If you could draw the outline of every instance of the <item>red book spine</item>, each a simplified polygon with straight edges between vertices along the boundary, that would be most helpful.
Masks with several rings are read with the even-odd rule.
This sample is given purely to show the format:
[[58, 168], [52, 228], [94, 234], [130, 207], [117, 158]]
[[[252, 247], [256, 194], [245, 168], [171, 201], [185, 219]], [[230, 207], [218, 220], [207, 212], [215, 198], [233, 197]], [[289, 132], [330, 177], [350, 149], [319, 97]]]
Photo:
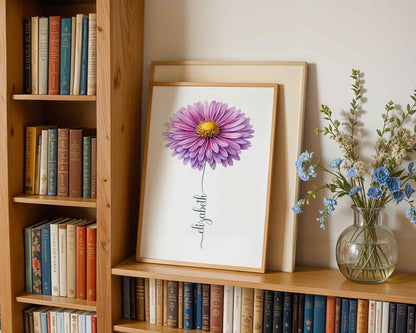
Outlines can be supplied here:
[[60, 32], [61, 16], [51, 16], [49, 19], [49, 52], [48, 77], [48, 93], [51, 95], [55, 95], [59, 94], [59, 84], [60, 76], [59, 78], [60, 70]]
[[77, 273], [77, 299], [86, 299], [86, 227], [77, 227], [77, 244], [76, 242], [77, 250], [77, 270], [76, 275]]
[[91, 327], [92, 329], [92, 333], [97, 333], [97, 317], [95, 314], [92, 318], [92, 323]]
[[335, 297], [333, 296], [329, 296], [327, 297], [326, 314], [326, 326], [325, 333], [334, 333], [335, 323]]
[[87, 289], [87, 300], [91, 300], [96, 301], [96, 228], [87, 228], [87, 252], [86, 263], [87, 269], [86, 273]]
[[50, 311], [48, 311], [47, 314], [47, 332], [51, 332], [51, 324], [50, 315]]
[[211, 291], [210, 314], [210, 333], [223, 333], [223, 307], [224, 287], [221, 285], [211, 285]]

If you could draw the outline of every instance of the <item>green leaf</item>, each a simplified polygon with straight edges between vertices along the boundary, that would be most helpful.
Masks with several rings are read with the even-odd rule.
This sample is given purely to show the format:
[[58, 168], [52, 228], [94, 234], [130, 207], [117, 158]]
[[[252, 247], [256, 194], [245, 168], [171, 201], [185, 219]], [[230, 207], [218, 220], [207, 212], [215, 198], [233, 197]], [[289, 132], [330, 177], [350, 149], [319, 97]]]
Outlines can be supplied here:
[[382, 134], [381, 131], [378, 129], [377, 128], [377, 133], [381, 138]]

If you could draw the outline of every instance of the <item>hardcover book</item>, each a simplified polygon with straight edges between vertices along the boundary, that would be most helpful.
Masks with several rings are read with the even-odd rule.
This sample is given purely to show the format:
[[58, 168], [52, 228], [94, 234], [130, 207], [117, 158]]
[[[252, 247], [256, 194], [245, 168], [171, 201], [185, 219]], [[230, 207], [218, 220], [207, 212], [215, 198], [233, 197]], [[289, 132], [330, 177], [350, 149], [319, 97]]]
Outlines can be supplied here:
[[[210, 333], [222, 333], [223, 324], [222, 320], [223, 314], [223, 305], [224, 289], [222, 285], [211, 285], [210, 309]], [[186, 296], [185, 291], [186, 287], [184, 282], [184, 305], [186, 301]], [[186, 328], [185, 324], [186, 320], [186, 314], [184, 313], [185, 318], [184, 323], [184, 328]]]
[[389, 329], [389, 311], [390, 303], [388, 302], [383, 302], [382, 317], [382, 327], [381, 329], [382, 333], [388, 333]]
[[[264, 290], [264, 298], [263, 327], [263, 333], [272, 333], [273, 317], [273, 295], [274, 297], [273, 291], [268, 290]], [[233, 333], [237, 333], [239, 332], [235, 332]]]
[[69, 176], [68, 172], [69, 162], [69, 128], [58, 128], [58, 144], [57, 177], [57, 196], [68, 196], [68, 184]]
[[242, 301], [242, 287], [234, 287], [234, 291], [233, 310], [233, 333], [240, 333], [241, 331], [241, 321]]
[[150, 322], [150, 283], [149, 278], [145, 278], [144, 280], [145, 284], [145, 320], [146, 322]]
[[184, 283], [184, 312], [183, 310], [184, 318], [184, 329], [194, 329], [193, 324], [194, 320], [193, 315], [193, 301], [194, 287], [193, 283], [185, 282]]
[[154, 279], [149, 279], [149, 299], [150, 319], [150, 323], [152, 324], [156, 324], [156, 280]]
[[177, 328], [178, 326], [178, 282], [174, 281], [168, 281], [167, 286], [168, 292], [167, 299], [168, 303], [168, 307], [167, 326], [173, 328]]
[[297, 293], [292, 293], [292, 333], [297, 333], [298, 327], [298, 314], [299, 298], [299, 294]]
[[48, 94], [48, 64], [49, 36], [49, 20], [47, 17], [39, 18], [39, 94], [44, 95]]
[[272, 332], [275, 333], [279, 333], [283, 332], [283, 293], [278, 291], [274, 291], [273, 310], [273, 328]]
[[135, 294], [136, 286], [136, 279], [133, 277], [131, 277], [130, 280], [130, 314], [131, 320], [136, 320], [136, 298]]
[[283, 295], [283, 326], [282, 328], [284, 333], [292, 333], [292, 326], [293, 306], [293, 294], [286, 291]]
[[31, 18], [25, 18], [23, 21], [23, 45], [24, 55], [23, 88], [25, 94], [31, 94], [32, 91], [31, 78], [32, 75], [31, 70]]
[[[167, 280], [163, 280], [163, 326], [167, 326], [168, 314], [168, 298], [168, 282]], [[138, 318], [137, 320], [139, 320]]]
[[42, 130], [42, 133], [41, 137], [42, 141], [41, 148], [41, 155], [40, 174], [39, 178], [40, 184], [39, 194], [42, 195], [47, 195], [48, 189], [48, 157], [49, 131], [45, 129], [46, 130]]
[[59, 252], [59, 224], [68, 220], [66, 219], [58, 219], [51, 222], [50, 227], [50, 249], [51, 255], [50, 259], [51, 263], [51, 282], [52, 296], [60, 296], [60, 275]]
[[376, 303], [374, 300], [370, 300], [369, 302], [368, 321], [368, 333], [375, 333], [375, 315], [376, 315], [375, 311]]
[[71, 28], [71, 56], [70, 77], [70, 95], [74, 95], [74, 86], [75, 66], [75, 56], [76, 40], [77, 32], [76, 34], [77, 24], [76, 17], [72, 17]]
[[319, 295], [315, 295], [314, 298], [314, 309], [313, 328], [313, 332], [316, 333], [323, 333], [325, 332], [326, 312], [326, 296]]
[[349, 333], [349, 311], [350, 303], [349, 299], [342, 298], [341, 309], [341, 333]]
[[91, 137], [87, 136], [84, 136], [83, 139], [83, 166], [82, 164], [83, 172], [82, 179], [83, 183], [82, 192], [82, 197], [85, 198], [91, 198]]
[[[196, 304], [196, 329], [198, 330], [202, 330], [202, 285], [201, 283], [197, 283], [196, 286], [196, 295], [197, 299]], [[224, 293], [224, 299], [226, 296], [224, 291]], [[231, 317], [232, 315], [232, 309], [231, 311]]]
[[94, 137], [92, 137], [91, 142], [91, 198], [97, 198], [97, 139]]
[[49, 129], [48, 132], [48, 192], [47, 194], [51, 196], [57, 196], [57, 165], [58, 143], [58, 134], [57, 129]]
[[48, 94], [53, 95], [58, 95], [60, 91], [59, 80], [60, 82], [60, 55], [61, 33], [61, 16], [50, 16], [49, 19], [49, 39], [48, 72]]
[[299, 294], [298, 307], [298, 328], [297, 333], [303, 333], [304, 331], [304, 314], [305, 298], [305, 294]]
[[83, 21], [82, 40], [81, 59], [81, 63], [80, 84], [80, 95], [86, 95], [87, 93], [87, 85], [88, 67], [87, 69], [88, 61], [88, 34], [89, 18], [84, 16]]
[[349, 330], [348, 328], [349, 333], [355, 333], [357, 328], [357, 313], [358, 301], [354, 299], [351, 299], [349, 303]]
[[[233, 308], [234, 288], [231, 286], [224, 286], [223, 313], [223, 333], [233, 333]], [[198, 327], [199, 320], [198, 319], [198, 315], [199, 311], [198, 310], [199, 302], [197, 302], [197, 329], [201, 331], [202, 324], [202, 289], [201, 291], [201, 319], [200, 324], [201, 326]], [[197, 290], [197, 296], [198, 294], [198, 288]], [[202, 284], [197, 284], [200, 285]]]
[[77, 224], [81, 222], [81, 220], [74, 220], [66, 225], [66, 233], [67, 253], [66, 251], [67, 257], [67, 265], [66, 269], [67, 277], [66, 281], [67, 283], [67, 297], [72, 298], [76, 298], [76, 283], [77, 279], [76, 270], [76, 259], [77, 255], [76, 240], [76, 232]]
[[90, 14], [89, 13], [88, 42], [88, 63], [87, 67], [88, 71], [87, 86], [87, 95], [96, 95], [96, 66], [97, 56], [96, 49], [97, 21], [95, 12]]
[[122, 318], [126, 320], [130, 320], [131, 319], [130, 298], [130, 292], [131, 294], [130, 285], [130, 277], [126, 276], [122, 276]]
[[263, 310], [264, 294], [264, 290], [262, 289], [255, 289], [254, 292], [254, 298], [253, 319], [253, 332], [256, 333], [262, 333], [263, 329]]
[[[202, 331], [209, 332], [210, 330], [210, 285], [208, 284], [203, 284], [202, 287]], [[241, 305], [241, 300], [240, 303]]]
[[328, 333], [334, 333], [335, 323], [335, 297], [333, 296], [328, 296], [327, 298], [326, 311], [326, 325], [325, 332]]
[[77, 14], [76, 17], [75, 47], [74, 60], [74, 75], [73, 94], [75, 95], [79, 95], [80, 93], [80, 87], [81, 65], [82, 48], [83, 26], [83, 20], [86, 16], [82, 14]]
[[42, 288], [41, 257], [41, 230], [40, 225], [36, 227], [31, 229], [32, 259], [32, 293], [37, 294], [42, 294]]
[[96, 234], [97, 224], [95, 223], [88, 226], [87, 229], [87, 247], [86, 252], [87, 250], [86, 265], [86, 280], [87, 296], [87, 300], [96, 301], [96, 246], [97, 248], [96, 239]]
[[51, 295], [51, 264], [50, 257], [51, 259], [50, 244], [50, 224], [45, 224], [41, 226], [41, 256], [42, 262], [41, 266], [42, 274], [42, 295]]
[[58, 226], [59, 246], [59, 288], [60, 296], [67, 297], [67, 224], [72, 220], [68, 220], [68, 221], [60, 223]]
[[157, 279], [156, 282], [156, 324], [159, 325], [163, 325], [163, 280]]
[[145, 293], [144, 278], [136, 278], [136, 317], [138, 321], [145, 321]]
[[399, 303], [398, 302], [396, 309], [396, 328], [395, 332], [398, 333], [405, 333], [407, 328], [407, 304]]
[[[87, 261], [87, 229], [88, 225], [92, 223], [92, 221], [87, 220], [76, 226], [76, 295], [77, 299], [87, 299], [87, 288], [86, 283], [87, 279], [86, 275]], [[132, 291], [133, 296], [135, 291]]]
[[407, 333], [414, 333], [415, 331], [415, 305], [408, 305], [407, 322]]
[[397, 306], [396, 303], [391, 302], [389, 306], [389, 323], [388, 332], [391, 333], [395, 333], [396, 325], [396, 310]]
[[360, 300], [362, 299], [358, 300], [357, 313], [357, 333], [368, 333], [368, 319], [369, 301], [367, 300]]
[[61, 21], [61, 44], [60, 48], [61, 52], [60, 59], [60, 95], [70, 95], [71, 67], [71, 58], [72, 36], [72, 18], [63, 18]]
[[39, 92], [39, 79], [38, 75], [39, 71], [39, 17], [32, 17], [31, 20], [31, 93], [37, 95]]
[[382, 327], [382, 318], [383, 302], [379, 301], [376, 302], [375, 317], [375, 333], [381, 333]]

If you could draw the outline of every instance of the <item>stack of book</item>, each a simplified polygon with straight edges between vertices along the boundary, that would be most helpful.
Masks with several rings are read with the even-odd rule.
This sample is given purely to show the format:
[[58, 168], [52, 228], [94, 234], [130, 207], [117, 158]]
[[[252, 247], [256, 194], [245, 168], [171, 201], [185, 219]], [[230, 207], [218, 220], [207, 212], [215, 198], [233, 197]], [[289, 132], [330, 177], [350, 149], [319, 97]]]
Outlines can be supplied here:
[[25, 228], [25, 243], [26, 291], [29, 293], [68, 297], [96, 301], [96, 222], [91, 219], [57, 218], [53, 220], [40, 222]]
[[97, 189], [97, 142], [95, 129], [75, 128], [58, 128], [55, 126], [32, 126], [26, 128], [25, 167], [25, 193], [30, 194], [92, 198], [96, 198]]
[[24, 36], [24, 92], [28, 94], [53, 95], [96, 95], [96, 14], [83, 15], [78, 13], [74, 18], [63, 18], [59, 16], [43, 17], [33, 17], [23, 20]]
[[328, 296], [284, 292], [228, 286], [191, 283], [140, 278], [122, 277], [122, 309], [123, 319], [142, 321], [174, 328], [192, 329], [215, 333], [380, 333], [415, 333], [415, 305], [358, 299], [350, 299]]
[[95, 312], [81, 311], [61, 308], [42, 306], [35, 306], [23, 311], [24, 319], [24, 333], [34, 332], [33, 333], [53, 332], [62, 333], [67, 332], [90, 333], [97, 333], [97, 316]]

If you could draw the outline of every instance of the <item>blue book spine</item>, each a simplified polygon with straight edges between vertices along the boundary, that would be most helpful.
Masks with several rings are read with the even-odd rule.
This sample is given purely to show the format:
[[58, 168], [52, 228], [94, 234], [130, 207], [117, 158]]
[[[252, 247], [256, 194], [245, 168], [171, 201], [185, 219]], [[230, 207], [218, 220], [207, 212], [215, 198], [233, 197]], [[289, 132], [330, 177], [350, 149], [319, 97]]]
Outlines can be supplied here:
[[71, 50], [72, 44], [71, 46], [72, 38], [72, 18], [62, 18], [61, 21], [61, 41], [60, 50], [61, 54], [60, 61], [60, 95], [70, 95], [70, 84], [71, 62]]
[[304, 315], [305, 307], [304, 309], [305, 303], [305, 294], [299, 294], [298, 305], [298, 328], [297, 333], [303, 333], [304, 331]]
[[349, 306], [350, 308], [349, 300], [347, 299], [342, 299], [341, 308], [341, 327], [340, 332], [343, 333], [349, 333]]
[[326, 317], [326, 296], [319, 295], [315, 295], [314, 302], [314, 315], [313, 332], [316, 333], [324, 333], [325, 331]]
[[406, 333], [407, 325], [407, 304], [398, 303], [396, 309], [396, 328], [395, 332], [398, 333]]
[[48, 333], [47, 326], [47, 312], [42, 312], [40, 313], [41, 323], [41, 333]]
[[49, 129], [48, 132], [48, 191], [48, 195], [53, 196], [57, 196], [57, 154], [58, 150], [57, 143], [57, 129]]
[[415, 333], [414, 328], [415, 330], [415, 309], [416, 309], [415, 305], [408, 305], [408, 311], [407, 316], [408, 314], [407, 321], [407, 333]]
[[196, 283], [196, 329], [198, 330], [202, 330], [202, 284], [198, 283], [197, 285]]
[[395, 333], [396, 323], [396, 307], [397, 307], [396, 303], [391, 302], [389, 306], [389, 326], [388, 333]]
[[57, 332], [64, 332], [64, 313], [62, 312], [57, 312]]
[[357, 323], [357, 313], [358, 301], [355, 299], [351, 299], [349, 303], [349, 324], [348, 329], [349, 333], [356, 333]]
[[41, 228], [41, 258], [42, 280], [42, 295], [51, 295], [51, 262], [50, 257], [51, 259], [50, 248], [50, 229], [49, 225], [43, 225]]
[[283, 302], [283, 333], [292, 333], [292, 326], [293, 306], [293, 294], [291, 293], [286, 292], [284, 293]]
[[87, 93], [87, 87], [88, 65], [88, 39], [89, 19], [87, 18], [83, 18], [83, 27], [82, 40], [81, 59], [81, 63], [80, 84], [80, 95], [86, 95]]
[[283, 315], [283, 293], [278, 291], [274, 291], [273, 308], [273, 327], [272, 332], [275, 333], [281, 333], [282, 331]]
[[265, 290], [264, 293], [263, 317], [263, 333], [272, 333], [273, 325], [273, 302], [274, 292], [270, 290]]
[[91, 198], [91, 137], [83, 137], [83, 174], [82, 178], [83, 182], [83, 187], [82, 197], [85, 198]]
[[313, 333], [314, 310], [314, 295], [307, 294], [306, 296], [305, 294], [305, 304], [304, 327], [304, 331], [309, 333]]
[[184, 281], [184, 285], [183, 308], [184, 306], [183, 313], [184, 318], [183, 323], [184, 330], [185, 329], [193, 329], [194, 318], [193, 314], [194, 302], [194, 288], [193, 283], [185, 282]]

